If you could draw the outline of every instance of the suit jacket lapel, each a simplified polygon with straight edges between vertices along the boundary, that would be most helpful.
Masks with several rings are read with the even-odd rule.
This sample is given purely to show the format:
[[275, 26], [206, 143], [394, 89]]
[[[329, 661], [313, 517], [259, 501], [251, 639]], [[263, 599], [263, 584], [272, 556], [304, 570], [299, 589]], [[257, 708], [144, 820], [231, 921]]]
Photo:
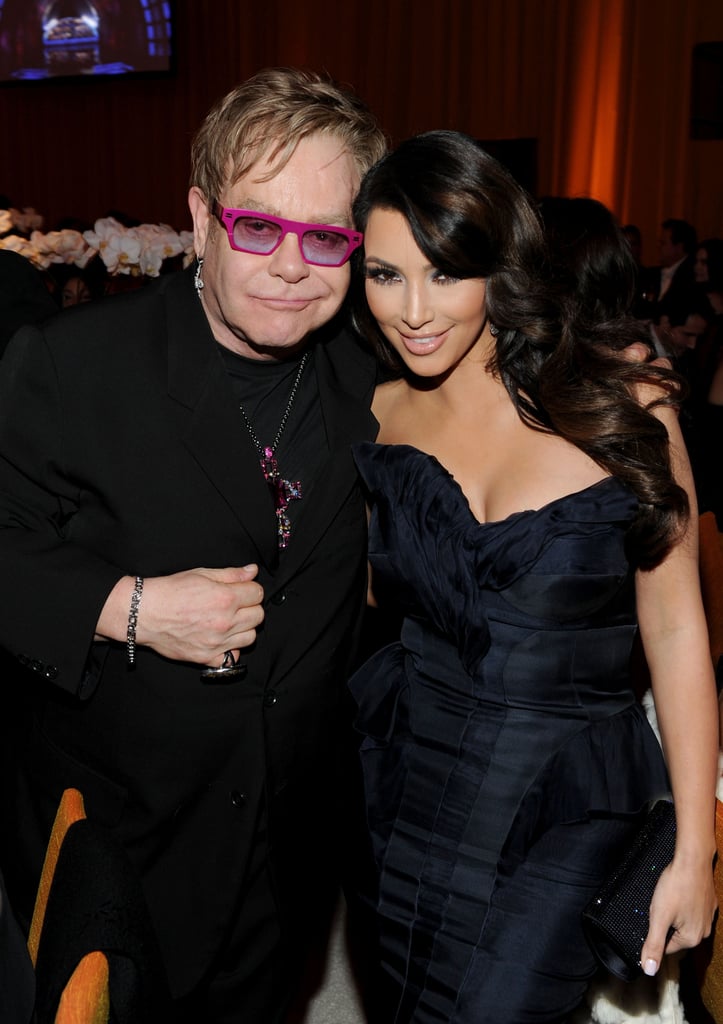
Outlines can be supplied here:
[[313, 501], [299, 510], [289, 548], [279, 561], [276, 521], [271, 495], [261, 473], [257, 453], [241, 421], [219, 352], [193, 287], [191, 272], [171, 278], [165, 292], [167, 309], [169, 370], [168, 395], [190, 410], [184, 443], [232, 510], [258, 552], [258, 560], [272, 573], [279, 569], [277, 581], [281, 586], [294, 572], [323, 535], [357, 478], [350, 448], [353, 442], [375, 437], [378, 425], [369, 410], [375, 381], [375, 362], [345, 333], [332, 325], [315, 339], [315, 365], [321, 405], [330, 451], [329, 458], [313, 488]]
[[271, 495], [260, 471], [258, 456], [236, 407], [223, 363], [202, 308], [193, 288], [191, 274], [175, 276], [165, 291], [168, 329], [168, 390], [170, 397], [189, 409], [189, 418], [183, 439], [188, 449], [231, 509], [257, 550], [260, 563], [273, 570], [278, 561], [276, 524]]
[[310, 493], [313, 500], [299, 510], [288, 549], [281, 560], [276, 582], [280, 587], [292, 575], [331, 526], [332, 520], [350, 491], [359, 482], [350, 446], [356, 441], [374, 439], [379, 427], [370, 410], [376, 371], [375, 361], [346, 334], [337, 332], [327, 341], [317, 341], [315, 361], [320, 400], [329, 446], [329, 457]]

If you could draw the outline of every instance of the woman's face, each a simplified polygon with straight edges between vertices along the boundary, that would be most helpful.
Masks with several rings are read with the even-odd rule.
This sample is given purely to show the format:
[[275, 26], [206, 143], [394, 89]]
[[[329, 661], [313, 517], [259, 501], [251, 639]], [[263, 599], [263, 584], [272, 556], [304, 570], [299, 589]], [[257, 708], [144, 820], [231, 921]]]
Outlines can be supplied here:
[[696, 252], [694, 264], [694, 275], [697, 283], [703, 283], [707, 282], [709, 278], [708, 269], [708, 254], [706, 249], [701, 247]]
[[386, 339], [411, 372], [418, 376], [435, 377], [447, 374], [461, 363], [471, 359], [485, 364], [494, 342], [488, 328], [485, 307], [486, 282], [483, 278], [461, 279], [447, 276], [432, 265], [416, 244], [406, 219], [398, 211], [376, 208], [370, 213], [364, 234], [366, 291], [368, 305]]
[[86, 283], [80, 277], [73, 277], [68, 279], [63, 287], [61, 295], [61, 300], [63, 308], [78, 304], [82, 304], [91, 301], [91, 296], [90, 291]]

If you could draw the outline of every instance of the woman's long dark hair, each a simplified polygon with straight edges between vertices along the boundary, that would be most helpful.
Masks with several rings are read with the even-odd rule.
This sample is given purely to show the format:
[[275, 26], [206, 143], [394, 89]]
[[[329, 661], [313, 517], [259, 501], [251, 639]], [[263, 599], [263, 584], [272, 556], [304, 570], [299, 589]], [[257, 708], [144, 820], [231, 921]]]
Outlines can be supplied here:
[[[409, 139], [375, 165], [365, 177], [353, 208], [357, 228], [363, 231], [373, 208], [393, 210], [403, 214], [419, 247], [434, 267], [456, 278], [486, 278], [486, 312], [499, 332], [489, 369], [500, 377], [524, 422], [535, 429], [552, 432], [569, 441], [630, 487], [640, 500], [639, 514], [627, 537], [632, 560], [643, 569], [655, 567], [677, 540], [688, 517], [687, 495], [673, 480], [667, 432], [663, 424], [634, 398], [634, 385], [649, 382], [660, 385], [669, 397], [658, 400], [671, 403], [679, 398], [679, 380], [668, 368], [626, 361], [618, 352], [635, 341], [650, 345], [645, 327], [626, 313], [629, 289], [633, 287], [634, 266], [616, 247], [627, 243], [616, 233], [606, 243], [574, 251], [580, 265], [567, 276], [561, 275], [553, 247], [548, 246], [542, 221], [530, 198], [507, 170], [469, 137], [453, 131], [433, 131]], [[404, 368], [381, 333], [366, 304], [361, 255], [354, 261], [352, 304], [354, 325], [374, 348], [382, 363], [400, 375]], [[602, 291], [593, 283], [609, 276], [614, 285]]]

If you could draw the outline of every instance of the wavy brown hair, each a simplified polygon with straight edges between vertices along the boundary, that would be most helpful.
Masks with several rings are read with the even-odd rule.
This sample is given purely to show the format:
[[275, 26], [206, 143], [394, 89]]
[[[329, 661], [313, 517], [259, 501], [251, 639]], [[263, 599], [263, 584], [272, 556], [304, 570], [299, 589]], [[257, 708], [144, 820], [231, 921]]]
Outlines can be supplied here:
[[[636, 384], [657, 384], [657, 404], [678, 402], [681, 381], [669, 368], [627, 361], [619, 352], [633, 342], [650, 343], [644, 326], [625, 313], [613, 288], [610, 303], [593, 301], [592, 286], [578, 283], [596, 280], [597, 274], [573, 276], [575, 286], [556, 278], [541, 218], [531, 199], [509, 172], [468, 136], [453, 131], [433, 131], [409, 139], [373, 167], [365, 177], [353, 208], [356, 226], [363, 231], [373, 208], [393, 210], [403, 214], [419, 247], [435, 268], [455, 278], [485, 278], [487, 315], [497, 329], [496, 350], [488, 368], [501, 378], [523, 422], [535, 429], [556, 434], [571, 442], [631, 489], [639, 499], [639, 512], [628, 534], [628, 551], [633, 564], [645, 569], [656, 566], [679, 538], [689, 513], [686, 493], [673, 479], [667, 431], [662, 423], [634, 397]], [[354, 324], [392, 374], [406, 372], [370, 314], [364, 294], [363, 254], [355, 255], [351, 311]], [[621, 259], [613, 243], [594, 252], [604, 278], [606, 262], [618, 277], [618, 286], [627, 294], [626, 272], [634, 273], [633, 261]]]

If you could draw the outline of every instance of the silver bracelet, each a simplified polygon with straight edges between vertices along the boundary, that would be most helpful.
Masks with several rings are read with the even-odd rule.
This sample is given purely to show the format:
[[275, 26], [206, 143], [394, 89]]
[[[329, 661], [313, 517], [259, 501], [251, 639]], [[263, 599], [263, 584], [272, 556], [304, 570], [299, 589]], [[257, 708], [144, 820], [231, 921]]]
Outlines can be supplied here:
[[138, 620], [139, 608], [143, 590], [144, 578], [137, 576], [135, 580], [134, 588], [131, 599], [128, 620], [126, 646], [127, 644], [127, 666], [132, 669], [135, 665], [136, 637], [136, 631]]

